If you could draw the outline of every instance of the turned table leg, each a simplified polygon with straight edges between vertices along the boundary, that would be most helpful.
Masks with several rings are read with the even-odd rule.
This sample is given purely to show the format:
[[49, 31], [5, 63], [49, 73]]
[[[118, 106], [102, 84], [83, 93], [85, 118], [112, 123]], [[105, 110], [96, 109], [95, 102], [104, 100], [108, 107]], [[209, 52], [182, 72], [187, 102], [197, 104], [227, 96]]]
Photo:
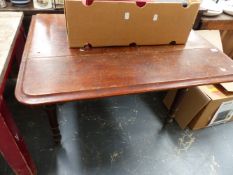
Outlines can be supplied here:
[[31, 158], [23, 139], [19, 133], [18, 129], [15, 124], [10, 112], [6, 105], [2, 96], [0, 96], [0, 151], [2, 155], [14, 172], [15, 174], [24, 175], [35, 175], [36, 173], [36, 168], [34, 163]]
[[176, 114], [179, 109], [181, 103], [185, 95], [188, 90], [188, 88], [181, 88], [183, 89], [179, 89], [177, 92], [173, 102], [170, 108], [169, 112], [169, 116], [166, 121], [165, 124], [172, 123]]
[[56, 145], [60, 144], [61, 140], [61, 136], [58, 122], [57, 116], [56, 105], [48, 105], [50, 106], [45, 106], [45, 109], [47, 113], [50, 125], [52, 132], [54, 142]]

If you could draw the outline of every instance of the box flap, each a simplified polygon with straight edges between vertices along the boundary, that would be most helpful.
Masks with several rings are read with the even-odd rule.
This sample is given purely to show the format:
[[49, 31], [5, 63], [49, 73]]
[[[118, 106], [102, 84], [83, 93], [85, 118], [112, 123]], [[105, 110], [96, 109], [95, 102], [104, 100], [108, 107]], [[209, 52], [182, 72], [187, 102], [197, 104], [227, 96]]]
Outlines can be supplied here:
[[201, 86], [199, 87], [202, 91], [204, 93], [212, 100], [216, 100], [225, 98], [229, 98], [216, 86], [212, 85], [207, 85], [205, 86]]
[[233, 92], [233, 82], [228, 82], [230, 83], [220, 83], [220, 84], [225, 90], [229, 92]]

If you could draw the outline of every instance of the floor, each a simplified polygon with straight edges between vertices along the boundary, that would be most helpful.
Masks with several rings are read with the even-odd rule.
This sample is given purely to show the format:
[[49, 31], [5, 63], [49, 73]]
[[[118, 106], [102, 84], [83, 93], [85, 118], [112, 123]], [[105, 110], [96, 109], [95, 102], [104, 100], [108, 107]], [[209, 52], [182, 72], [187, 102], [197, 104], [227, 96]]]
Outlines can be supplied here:
[[[158, 93], [149, 93], [138, 95], [121, 96], [90, 101], [85, 101], [62, 104], [58, 105], [59, 120], [62, 137], [62, 145], [54, 148], [46, 115], [42, 109], [38, 108], [30, 108], [20, 104], [13, 98], [13, 88], [9, 87], [6, 94], [7, 100], [14, 116], [16, 122], [29, 147], [32, 156], [36, 163], [39, 175], [233, 175], [233, 169], [232, 163], [233, 159], [233, 122], [194, 132], [187, 129], [182, 131], [175, 122], [166, 128], [162, 128], [162, 123], [167, 115], [167, 111], [160, 100], [164, 97], [164, 92]], [[13, 174], [10, 169], [0, 156], [0, 175], [9, 175]]]

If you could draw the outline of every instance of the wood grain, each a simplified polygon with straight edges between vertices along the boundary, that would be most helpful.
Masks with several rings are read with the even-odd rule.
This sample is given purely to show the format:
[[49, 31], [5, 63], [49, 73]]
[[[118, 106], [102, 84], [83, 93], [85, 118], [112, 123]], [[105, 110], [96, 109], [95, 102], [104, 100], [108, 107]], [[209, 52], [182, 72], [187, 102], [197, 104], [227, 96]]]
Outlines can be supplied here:
[[215, 17], [202, 17], [201, 20], [201, 25], [200, 29], [205, 30], [233, 30], [233, 17], [229, 15], [223, 13], [223, 14], [220, 15]]
[[97, 98], [111, 96], [162, 90], [223, 82], [229, 81], [233, 81], [233, 61], [205, 40], [192, 32], [186, 45], [151, 46], [139, 47], [115, 47], [84, 49], [69, 49], [66, 36], [65, 20], [63, 15], [38, 15], [33, 18], [20, 70], [16, 88], [16, 96], [19, 101], [26, 104], [35, 105], [85, 99]]

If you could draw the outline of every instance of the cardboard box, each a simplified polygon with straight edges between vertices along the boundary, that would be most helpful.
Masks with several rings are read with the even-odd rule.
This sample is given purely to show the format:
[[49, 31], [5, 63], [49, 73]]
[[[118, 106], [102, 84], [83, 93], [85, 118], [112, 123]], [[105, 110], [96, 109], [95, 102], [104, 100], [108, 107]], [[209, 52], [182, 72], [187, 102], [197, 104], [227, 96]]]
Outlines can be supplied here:
[[[233, 93], [229, 92], [220, 85], [215, 86], [213, 85], [209, 85], [205, 86], [201, 86], [190, 88], [181, 103], [179, 110], [176, 115], [175, 119], [181, 128], [189, 127], [194, 130], [204, 128], [208, 126], [223, 123], [232, 120], [233, 110]], [[169, 91], [165, 98], [164, 97], [164, 102], [165, 106], [169, 109], [174, 98], [177, 90], [172, 90], [174, 91]]]
[[138, 6], [135, 1], [120, 0], [116, 1], [110, 0], [106, 1], [100, 0], [96, 0], [90, 5], [84, 5], [81, 0], [65, 0], [65, 13], [66, 17], [68, 38], [70, 47], [82, 47], [85, 45], [89, 44], [94, 47], [103, 46], [127, 46], [131, 44], [146, 45], [169, 44], [169, 43], [184, 44], [187, 39], [196, 17], [200, 2], [199, 0], [187, 0], [187, 3], [184, 5], [183, 1], [178, 0], [171, 2], [148, 1], [142, 8]]

